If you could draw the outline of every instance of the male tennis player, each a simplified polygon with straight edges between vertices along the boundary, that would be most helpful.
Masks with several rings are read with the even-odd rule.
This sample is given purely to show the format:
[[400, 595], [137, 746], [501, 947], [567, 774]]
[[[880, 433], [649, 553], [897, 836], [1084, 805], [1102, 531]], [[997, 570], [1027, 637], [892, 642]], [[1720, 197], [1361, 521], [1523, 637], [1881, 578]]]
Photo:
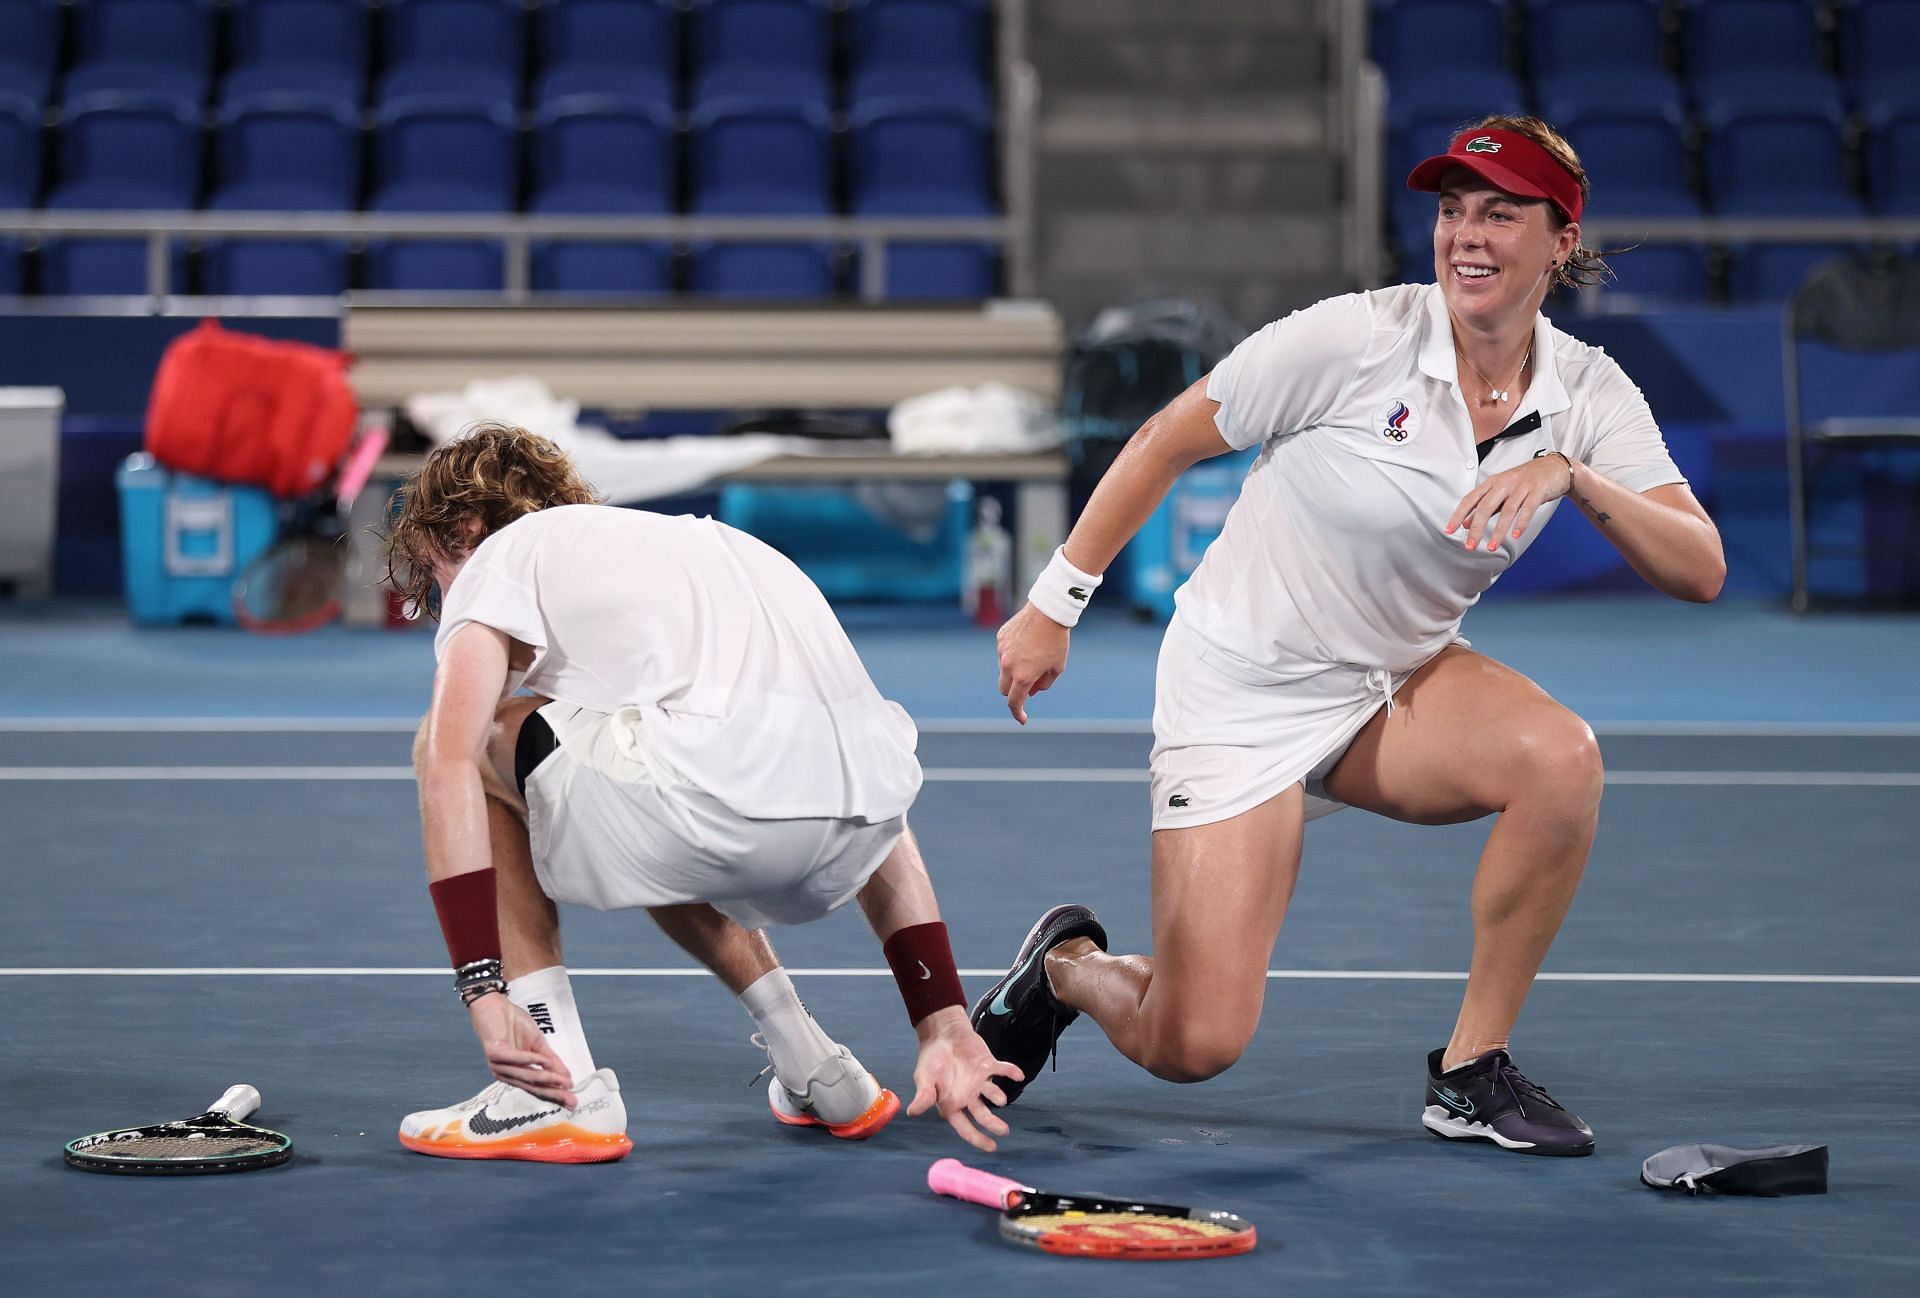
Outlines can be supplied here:
[[818, 919], [856, 896], [882, 944], [921, 1043], [910, 1115], [936, 1108], [966, 1141], [988, 1151], [1008, 1127], [988, 1106], [1006, 1101], [994, 1077], [1020, 1080], [1020, 1071], [994, 1059], [973, 1029], [934, 892], [904, 816], [921, 784], [912, 721], [876, 690], [822, 595], [790, 561], [751, 537], [706, 518], [671, 517], [601, 505], [556, 446], [520, 428], [486, 424], [435, 450], [407, 488], [388, 543], [394, 583], [420, 608], [439, 589], [436, 681], [415, 750], [430, 887], [463, 999], [499, 1083], [463, 1105], [408, 1117], [401, 1136], [411, 1148], [450, 1156], [605, 1162], [629, 1150], [615, 1078], [564, 1032], [572, 1061], [544, 1043], [541, 1019], [508, 994], [506, 950], [534, 981], [515, 980], [519, 1000], [573, 1017], [547, 898], [607, 909], [641, 907], [733, 988], [762, 1029], [776, 1074], [768, 1093], [775, 1117], [857, 1139], [885, 1126], [899, 1102], [810, 1020], [759, 927]]

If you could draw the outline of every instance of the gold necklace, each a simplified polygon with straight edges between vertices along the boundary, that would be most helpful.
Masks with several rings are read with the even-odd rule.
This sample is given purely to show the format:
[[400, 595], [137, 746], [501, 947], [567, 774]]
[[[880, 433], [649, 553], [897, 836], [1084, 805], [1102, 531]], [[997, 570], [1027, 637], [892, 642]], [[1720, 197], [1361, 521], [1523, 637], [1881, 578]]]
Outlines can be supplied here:
[[[1500, 404], [1510, 399], [1510, 391], [1497, 385], [1478, 369], [1456, 341], [1456, 352], [1472, 371], [1488, 387], [1488, 394], [1480, 404]], [[1516, 384], [1531, 360], [1531, 342], [1530, 342], [1512, 382]]]

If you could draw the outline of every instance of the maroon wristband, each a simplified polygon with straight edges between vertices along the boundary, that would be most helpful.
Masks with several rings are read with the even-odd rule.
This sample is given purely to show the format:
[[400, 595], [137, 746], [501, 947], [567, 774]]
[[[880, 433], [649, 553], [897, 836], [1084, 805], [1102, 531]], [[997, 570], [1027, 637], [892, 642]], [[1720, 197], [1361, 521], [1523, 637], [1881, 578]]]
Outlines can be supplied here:
[[501, 950], [498, 928], [495, 869], [489, 867], [431, 882], [429, 888], [452, 963], [456, 969], [481, 960], [499, 961]]
[[916, 1025], [931, 1013], [952, 1006], [965, 1006], [966, 1000], [952, 954], [946, 925], [940, 921], [906, 927], [897, 931], [883, 943], [883, 952], [892, 970], [912, 1023]]

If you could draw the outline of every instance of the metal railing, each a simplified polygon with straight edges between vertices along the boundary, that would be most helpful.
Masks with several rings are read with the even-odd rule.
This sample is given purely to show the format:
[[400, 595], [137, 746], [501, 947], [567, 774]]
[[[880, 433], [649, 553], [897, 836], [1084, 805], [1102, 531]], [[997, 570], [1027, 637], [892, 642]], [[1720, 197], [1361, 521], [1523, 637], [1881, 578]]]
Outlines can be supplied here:
[[[487, 240], [502, 244], [504, 300], [515, 303], [531, 301], [530, 270], [532, 244], [547, 241], [642, 241], [688, 243], [787, 241], [834, 242], [852, 244], [860, 255], [860, 299], [877, 302], [884, 296], [886, 243], [974, 241], [1011, 245], [1017, 241], [1017, 225], [1011, 218], [752, 218], [513, 215], [231, 212], [27, 211], [0, 211], [0, 234], [61, 238], [142, 238], [146, 244], [146, 294], [156, 300], [172, 294], [172, 241], [313, 239], [426, 241]], [[1015, 296], [1024, 296], [1009, 256], [1009, 285]]]

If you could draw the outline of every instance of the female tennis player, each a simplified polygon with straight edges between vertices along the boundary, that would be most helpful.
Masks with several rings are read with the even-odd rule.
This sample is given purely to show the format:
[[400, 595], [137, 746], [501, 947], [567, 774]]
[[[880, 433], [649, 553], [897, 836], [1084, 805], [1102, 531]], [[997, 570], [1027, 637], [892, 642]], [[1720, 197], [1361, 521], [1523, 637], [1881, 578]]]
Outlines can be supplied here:
[[[571, 1010], [547, 898], [605, 909], [643, 907], [726, 981], [761, 1025], [776, 1073], [768, 1092], [776, 1118], [858, 1139], [886, 1125], [899, 1102], [811, 1021], [758, 927], [816, 920], [856, 897], [882, 943], [921, 1043], [910, 1115], [936, 1108], [965, 1140], [985, 1150], [1008, 1128], [988, 1106], [1006, 1100], [994, 1078], [1020, 1075], [991, 1057], [972, 1027], [933, 889], [904, 817], [921, 784], [913, 722], [876, 690], [823, 597], [798, 568], [769, 547], [715, 521], [602, 506], [556, 446], [520, 428], [489, 424], [435, 450], [408, 486], [388, 543], [394, 581], [418, 607], [439, 591], [435, 686], [415, 751], [430, 890], [456, 971], [455, 983], [497, 1079], [513, 1088], [408, 1119], [401, 1136], [412, 1148], [455, 1156], [603, 1162], [628, 1151], [613, 1074], [592, 1068], [581, 1037], [571, 1063], [543, 1042], [542, 1020], [508, 995], [504, 943], [518, 943], [517, 967], [546, 977], [515, 990], [547, 1012]], [[509, 817], [525, 811], [525, 841]]]
[[1426, 1128], [1533, 1154], [1582, 1155], [1594, 1149], [1589, 1127], [1516, 1069], [1507, 1047], [1522, 1004], [1576, 891], [1593, 842], [1604, 775], [1590, 727], [1524, 676], [1470, 649], [1458, 633], [1464, 613], [1532, 541], [1567, 496], [1648, 583], [1676, 599], [1712, 601], [1725, 578], [1720, 536], [1673, 465], [1644, 398], [1609, 357], [1555, 329], [1539, 310], [1549, 286], [1595, 283], [1605, 264], [1579, 240], [1588, 182], [1571, 146], [1538, 118], [1485, 117], [1411, 172], [1409, 187], [1437, 193], [1433, 285], [1406, 285], [1325, 300], [1262, 329], [1134, 435], [1021, 609], [999, 632], [1000, 688], [1015, 718], [1065, 670], [1071, 629], [1104, 570], [1190, 464], [1235, 448], [1262, 447], [1219, 536], [1179, 595], [1158, 662], [1151, 762], [1153, 957], [1113, 957], [1090, 910], [1059, 906], [1035, 924], [1008, 975], [974, 1009], [988, 1047], [1033, 1077], [1066, 1024], [1085, 1011], [1124, 1055], [1169, 1081], [1202, 1081], [1234, 1064], [1257, 1028], [1268, 964], [1299, 869], [1303, 821], [1347, 805], [1416, 824], [1445, 824], [1495, 815], [1471, 895], [1474, 945], [1465, 997], [1448, 1042], [1427, 1056]]

